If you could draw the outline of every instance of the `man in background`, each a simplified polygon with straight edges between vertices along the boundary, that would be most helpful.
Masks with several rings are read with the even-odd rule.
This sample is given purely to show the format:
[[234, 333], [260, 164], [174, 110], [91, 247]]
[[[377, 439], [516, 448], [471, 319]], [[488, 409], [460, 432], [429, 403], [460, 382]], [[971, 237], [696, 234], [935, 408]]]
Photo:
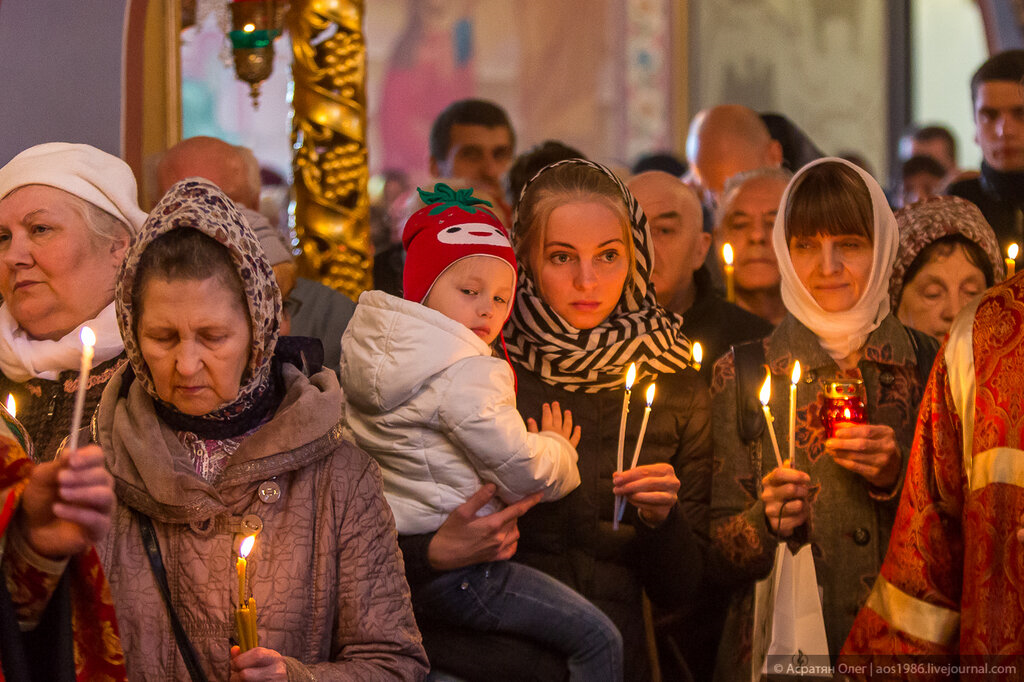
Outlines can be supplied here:
[[976, 129], [975, 140], [981, 148], [983, 157], [980, 177], [955, 182], [947, 189], [947, 194], [961, 197], [975, 203], [993, 228], [1004, 252], [1010, 243], [1024, 244], [1024, 89], [1021, 84], [1024, 77], [1024, 50], [1010, 50], [995, 55], [982, 64], [971, 78], [971, 91]]
[[285, 318], [282, 322], [282, 334], [319, 338], [323, 345], [325, 366], [338, 372], [340, 361], [340, 338], [355, 309], [355, 303], [343, 294], [311, 280], [299, 277], [283, 232], [273, 225], [259, 212], [260, 178], [258, 164], [251, 150], [210, 137], [193, 137], [182, 141], [170, 148], [159, 161], [157, 168], [158, 187], [162, 195], [177, 181], [190, 177], [202, 177], [217, 185], [239, 208], [256, 234], [274, 271], [285, 305]]
[[478, 99], [466, 99], [451, 103], [434, 121], [430, 135], [430, 171], [435, 178], [456, 178], [467, 181], [473, 187], [483, 189], [495, 203], [494, 209], [507, 226], [511, 224], [511, 209], [505, 200], [502, 178], [514, 159], [515, 134], [505, 109], [490, 101]]

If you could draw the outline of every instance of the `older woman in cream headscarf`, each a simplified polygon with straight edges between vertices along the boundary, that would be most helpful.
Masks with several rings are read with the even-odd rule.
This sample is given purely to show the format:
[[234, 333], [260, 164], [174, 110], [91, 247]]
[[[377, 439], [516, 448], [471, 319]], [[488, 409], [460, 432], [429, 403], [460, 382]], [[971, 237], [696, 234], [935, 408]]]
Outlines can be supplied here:
[[[771, 336], [753, 346], [737, 348], [717, 363], [713, 388], [713, 425], [716, 461], [712, 503], [712, 539], [722, 565], [712, 572], [723, 583], [738, 588], [721, 643], [717, 679], [751, 679], [752, 585], [770, 572], [778, 542], [811, 543], [830, 654], [836, 656], [884, 558], [914, 430], [917, 410], [936, 345], [928, 336], [906, 329], [891, 312], [888, 288], [898, 248], [897, 223], [878, 184], [868, 173], [840, 159], [826, 158], [807, 165], [796, 174], [784, 193], [773, 231], [773, 242], [780, 269], [782, 298], [788, 313]], [[821, 420], [825, 383], [836, 380], [862, 382], [866, 408], [866, 423], [840, 425], [830, 434]], [[757, 400], [758, 387], [765, 377], [760, 363], [766, 363], [772, 374], [771, 409], [777, 420], [766, 427]], [[796, 424], [792, 435], [787, 427], [791, 373], [798, 359], [804, 372], [796, 390]], [[786, 445], [795, 438], [794, 459], [780, 467], [766, 429], [773, 427], [787, 459]]]
[[0, 305], [0, 402], [9, 394], [16, 398], [18, 417], [34, 442], [34, 458], [51, 460], [70, 429], [82, 344], [79, 335], [87, 324], [96, 335], [95, 365], [86, 396], [86, 415], [91, 414], [108, 379], [125, 358], [114, 312], [113, 299], [116, 273], [131, 238], [146, 219], [145, 213], [138, 207], [136, 181], [129, 166], [119, 159], [86, 144], [46, 143], [23, 151], [0, 169]]

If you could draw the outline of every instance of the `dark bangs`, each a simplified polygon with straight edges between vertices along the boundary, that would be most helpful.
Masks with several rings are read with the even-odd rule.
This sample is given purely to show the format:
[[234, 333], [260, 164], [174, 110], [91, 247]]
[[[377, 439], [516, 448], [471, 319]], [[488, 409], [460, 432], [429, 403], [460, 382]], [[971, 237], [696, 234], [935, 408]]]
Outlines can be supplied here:
[[825, 162], [807, 169], [796, 180], [790, 190], [785, 211], [786, 238], [787, 242], [793, 237], [810, 237], [820, 234], [836, 236], [847, 235], [863, 236], [873, 243], [873, 210], [871, 198], [868, 188], [856, 171], [842, 163], [834, 162]]

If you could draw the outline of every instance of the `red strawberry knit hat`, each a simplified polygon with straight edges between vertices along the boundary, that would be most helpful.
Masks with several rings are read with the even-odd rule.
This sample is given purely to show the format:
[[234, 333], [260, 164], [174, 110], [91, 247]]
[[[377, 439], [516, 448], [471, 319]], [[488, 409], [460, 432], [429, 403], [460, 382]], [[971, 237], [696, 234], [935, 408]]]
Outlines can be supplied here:
[[516, 274], [517, 263], [507, 232], [498, 218], [487, 208], [491, 203], [473, 196], [471, 188], [455, 190], [443, 183], [437, 183], [431, 193], [417, 188], [421, 199], [427, 206], [414, 213], [406, 223], [403, 233], [403, 243], [406, 253], [403, 278], [404, 298], [419, 303], [424, 301], [437, 278], [450, 266], [461, 259], [472, 256], [488, 256], [504, 260]]

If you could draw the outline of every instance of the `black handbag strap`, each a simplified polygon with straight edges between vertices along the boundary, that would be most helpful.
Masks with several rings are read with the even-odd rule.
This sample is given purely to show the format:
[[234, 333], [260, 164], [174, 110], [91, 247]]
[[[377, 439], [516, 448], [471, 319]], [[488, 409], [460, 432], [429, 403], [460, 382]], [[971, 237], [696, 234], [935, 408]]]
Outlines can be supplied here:
[[142, 539], [157, 585], [167, 609], [177, 646], [191, 678], [192, 682], [209, 682], [200, 665], [194, 648], [178, 617], [172, 602], [167, 576], [154, 526], [150, 518], [137, 510], [134, 511], [139, 522]]
[[760, 439], [766, 426], [763, 410], [758, 398], [760, 385], [764, 381], [766, 362], [763, 341], [758, 340], [733, 345], [737, 407], [737, 426], [741, 440], [750, 444]]
[[928, 381], [930, 373], [939, 349], [938, 341], [933, 337], [910, 327], [906, 327], [915, 351], [918, 372], [921, 380], [922, 390]]

